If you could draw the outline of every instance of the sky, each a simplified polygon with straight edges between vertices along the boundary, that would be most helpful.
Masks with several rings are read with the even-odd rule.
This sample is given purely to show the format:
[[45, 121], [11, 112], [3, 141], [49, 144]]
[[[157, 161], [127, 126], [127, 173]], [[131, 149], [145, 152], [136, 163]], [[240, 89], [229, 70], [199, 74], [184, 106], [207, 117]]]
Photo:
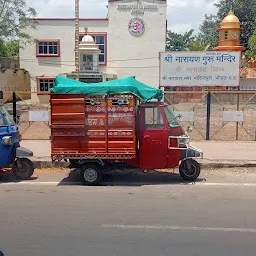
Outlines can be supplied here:
[[[204, 14], [216, 14], [216, 9], [213, 4], [219, 0], [167, 0], [168, 8], [168, 28], [174, 32], [179, 33], [183, 33], [191, 29], [193, 29], [197, 32], [200, 25], [204, 19]], [[27, 0], [27, 5], [36, 9], [39, 18], [69, 18], [74, 16], [74, 6], [75, 0]], [[107, 14], [107, 10], [106, 6], [108, 1], [106, 0], [80, 0], [80, 18], [105, 18]]]

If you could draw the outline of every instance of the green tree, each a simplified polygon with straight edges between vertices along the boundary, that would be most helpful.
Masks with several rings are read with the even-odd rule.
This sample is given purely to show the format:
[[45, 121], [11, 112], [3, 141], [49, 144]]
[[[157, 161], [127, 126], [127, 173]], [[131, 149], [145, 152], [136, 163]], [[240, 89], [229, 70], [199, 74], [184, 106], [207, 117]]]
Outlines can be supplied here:
[[180, 34], [172, 32], [173, 31], [168, 31], [167, 38], [166, 51], [207, 51], [209, 50], [211, 45], [210, 43], [206, 43], [199, 38], [193, 35], [194, 30], [190, 30], [190, 31], [183, 33], [185, 34]]
[[217, 16], [211, 15], [205, 15], [205, 19], [199, 28], [200, 32], [198, 36], [198, 38], [206, 44], [209, 43], [211, 46], [212, 49], [218, 45], [218, 41], [219, 35], [217, 29], [217, 28], [219, 25], [219, 23], [217, 19]]
[[228, 13], [231, 8], [232, 8], [235, 14], [239, 18], [241, 25], [244, 29], [241, 35], [241, 44], [246, 47], [248, 46], [248, 42], [249, 38], [253, 33], [255, 29], [256, 21], [256, 0], [219, 0], [219, 3], [214, 4], [218, 10], [216, 15], [205, 16], [205, 20], [200, 27], [200, 38], [205, 41], [210, 42], [213, 47], [217, 45], [218, 36], [217, 32], [215, 32], [218, 27], [220, 23]]
[[35, 9], [26, 6], [26, 0], [0, 0], [0, 38], [7, 40], [20, 40], [20, 42], [25, 43], [32, 39], [28, 34], [24, 32], [25, 29], [30, 28], [36, 29], [36, 23], [33, 19], [36, 15]]
[[5, 42], [1, 37], [0, 40], [0, 57], [16, 58], [16, 60], [19, 56], [19, 41], [17, 40], [12, 40], [14, 41]]
[[4, 40], [0, 38], [0, 57], [6, 57], [6, 49]]
[[19, 56], [19, 41], [17, 40], [12, 40], [14, 41], [10, 41], [5, 44], [6, 57], [13, 58], [18, 58]]
[[252, 57], [256, 57], [256, 33], [255, 31], [249, 39], [248, 45], [248, 49], [245, 53], [246, 60], [247, 59], [251, 59]]
[[194, 40], [195, 39], [193, 35], [194, 30], [191, 30], [183, 34], [181, 34], [175, 33], [169, 30], [167, 33], [166, 47], [166, 51], [184, 51]]
[[211, 45], [210, 43], [204, 43], [199, 39], [197, 39], [192, 42], [191, 43], [185, 50], [190, 51], [208, 51]]

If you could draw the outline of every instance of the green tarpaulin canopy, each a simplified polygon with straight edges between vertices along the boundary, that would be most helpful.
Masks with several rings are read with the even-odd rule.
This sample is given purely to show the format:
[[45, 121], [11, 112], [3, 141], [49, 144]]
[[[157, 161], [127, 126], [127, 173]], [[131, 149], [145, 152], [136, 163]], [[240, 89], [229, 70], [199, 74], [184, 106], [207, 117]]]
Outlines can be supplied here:
[[125, 93], [131, 93], [138, 97], [144, 102], [154, 99], [161, 100], [163, 96], [162, 90], [150, 87], [138, 81], [133, 77], [128, 77], [123, 79], [119, 79], [105, 82], [89, 84], [84, 83], [74, 80], [59, 76], [57, 76], [55, 82], [55, 86], [50, 91], [54, 94], [84, 94], [89, 96], [102, 95], [120, 94]]

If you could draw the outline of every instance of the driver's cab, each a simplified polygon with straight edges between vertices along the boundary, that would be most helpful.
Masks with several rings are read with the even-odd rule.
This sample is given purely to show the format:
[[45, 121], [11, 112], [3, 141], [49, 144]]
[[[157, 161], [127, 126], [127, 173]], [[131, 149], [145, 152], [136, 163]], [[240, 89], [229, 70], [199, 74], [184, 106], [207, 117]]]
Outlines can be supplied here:
[[16, 156], [16, 148], [19, 147], [19, 131], [17, 126], [11, 117], [8, 112], [4, 107], [0, 105], [0, 157], [0, 167], [3, 167], [13, 162]]
[[[28, 149], [20, 147], [20, 136], [18, 126], [11, 117], [8, 112], [4, 107], [5, 106], [0, 105], [0, 169], [1, 173], [6, 167], [12, 167], [13, 174], [19, 179], [23, 179], [22, 180], [30, 178], [33, 174], [34, 168], [32, 161], [27, 158], [33, 156], [33, 152]], [[0, 90], [0, 99], [3, 99], [3, 94]]]
[[138, 126], [140, 162], [140, 167], [147, 169], [173, 168], [177, 166], [182, 156], [182, 150], [189, 148], [189, 137], [182, 127], [178, 119], [174, 113], [171, 106], [161, 102], [152, 102], [148, 103], [144, 103], [139, 106]]

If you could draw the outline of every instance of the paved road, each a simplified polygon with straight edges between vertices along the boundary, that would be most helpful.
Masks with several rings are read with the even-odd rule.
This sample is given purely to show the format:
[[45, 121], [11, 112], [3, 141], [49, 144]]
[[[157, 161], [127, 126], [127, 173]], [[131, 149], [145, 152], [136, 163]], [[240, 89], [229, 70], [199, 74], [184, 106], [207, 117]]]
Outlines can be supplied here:
[[255, 255], [256, 227], [256, 207], [255, 203], [256, 189], [256, 183], [247, 184], [219, 183], [215, 176], [215, 183], [198, 183], [194, 185], [171, 184], [159, 185], [102, 186], [96, 187], [68, 186], [57, 186], [52, 183], [10, 183], [0, 184], [0, 248], [5, 256], [17, 256], [21, 255], [32, 256], [56, 255], [97, 256], [101, 255], [108, 256], [120, 255], [125, 256], [142, 255], [153, 256], [157, 255], [190, 256], [208, 256], [223, 255], [228, 256]]

